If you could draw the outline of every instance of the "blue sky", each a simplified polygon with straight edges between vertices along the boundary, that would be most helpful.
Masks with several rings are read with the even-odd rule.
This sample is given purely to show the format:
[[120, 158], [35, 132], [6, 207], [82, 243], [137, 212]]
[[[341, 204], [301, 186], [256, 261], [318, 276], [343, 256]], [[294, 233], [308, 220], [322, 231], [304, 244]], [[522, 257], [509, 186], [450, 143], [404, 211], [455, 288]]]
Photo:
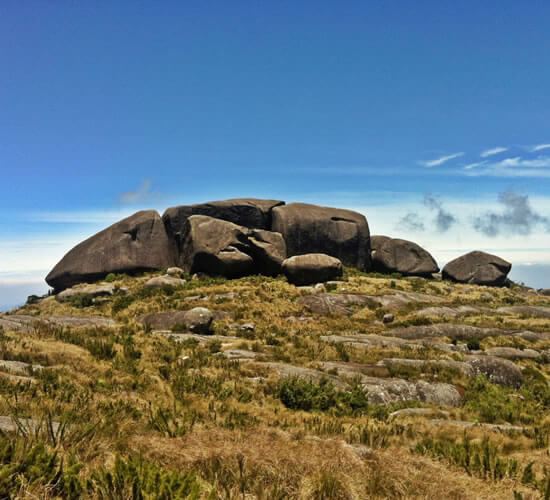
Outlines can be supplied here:
[[[442, 263], [472, 248], [491, 250], [511, 261], [515, 267], [550, 265], [550, 30], [550, 3], [530, 1], [416, 1], [328, 2], [320, 1], [236, 2], [71, 2], [0, 2], [0, 166], [5, 187], [0, 202], [0, 288], [38, 282], [71, 246], [110, 223], [141, 208], [163, 209], [172, 205], [239, 196], [266, 197], [348, 207], [365, 212], [373, 233], [406, 237], [426, 245]], [[537, 286], [550, 285], [550, 271], [534, 272]]]

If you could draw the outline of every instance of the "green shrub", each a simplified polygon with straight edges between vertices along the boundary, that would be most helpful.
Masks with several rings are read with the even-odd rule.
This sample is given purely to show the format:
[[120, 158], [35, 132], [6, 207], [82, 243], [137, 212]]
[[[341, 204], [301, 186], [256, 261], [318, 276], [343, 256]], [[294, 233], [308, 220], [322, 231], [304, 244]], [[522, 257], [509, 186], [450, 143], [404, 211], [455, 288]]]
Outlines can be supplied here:
[[91, 307], [94, 303], [93, 299], [90, 295], [84, 294], [79, 294], [71, 297], [68, 301], [71, 306], [79, 308]]
[[292, 409], [309, 411], [314, 410], [327, 410], [337, 404], [336, 391], [332, 383], [326, 379], [322, 379], [318, 384], [310, 380], [295, 376], [285, 377], [280, 379], [277, 390], [277, 396], [286, 407]]
[[111, 308], [112, 314], [116, 314], [130, 306], [137, 298], [131, 295], [127, 295], [125, 296], [121, 296], [116, 298], [113, 302]]
[[124, 500], [199, 500], [204, 490], [196, 476], [193, 472], [166, 471], [158, 466], [144, 461], [140, 458], [131, 457], [126, 461], [116, 456], [114, 467], [110, 469], [103, 467], [93, 473], [87, 483], [87, 489], [89, 494], [101, 499]]
[[109, 282], [109, 283], [112, 282], [116, 281], [117, 277], [116, 274], [112, 273], [109, 273], [104, 279], [104, 281]]
[[287, 408], [298, 410], [311, 411], [315, 410], [322, 411], [332, 410], [336, 414], [344, 415], [359, 414], [366, 413], [368, 406], [368, 402], [365, 394], [359, 385], [354, 386], [349, 392], [336, 390], [333, 384], [329, 380], [324, 378], [319, 381], [319, 383], [296, 376], [282, 377], [277, 384], [276, 395]]
[[467, 348], [470, 350], [480, 350], [480, 344], [478, 339], [472, 339], [474, 338], [467, 340]]

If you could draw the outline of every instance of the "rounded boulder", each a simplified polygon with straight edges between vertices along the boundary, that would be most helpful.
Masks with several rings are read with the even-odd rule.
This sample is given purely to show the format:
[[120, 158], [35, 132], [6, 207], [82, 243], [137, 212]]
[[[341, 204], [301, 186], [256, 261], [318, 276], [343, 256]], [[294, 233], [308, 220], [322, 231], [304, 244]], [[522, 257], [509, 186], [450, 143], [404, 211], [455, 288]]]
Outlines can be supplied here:
[[336, 279], [342, 276], [343, 272], [342, 262], [338, 259], [325, 254], [317, 253], [290, 257], [283, 261], [282, 265], [282, 269], [289, 282], [295, 285], [308, 285], [325, 282]]

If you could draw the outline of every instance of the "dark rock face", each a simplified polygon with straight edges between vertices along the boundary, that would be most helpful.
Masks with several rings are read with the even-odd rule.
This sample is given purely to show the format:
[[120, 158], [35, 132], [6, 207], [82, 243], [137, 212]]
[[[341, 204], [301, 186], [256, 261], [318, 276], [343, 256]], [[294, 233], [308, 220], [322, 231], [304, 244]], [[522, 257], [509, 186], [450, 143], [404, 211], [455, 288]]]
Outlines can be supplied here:
[[168, 208], [164, 213], [162, 218], [170, 235], [181, 245], [182, 241], [182, 233], [184, 230], [186, 220], [193, 215], [203, 215], [231, 222], [237, 225], [249, 228], [269, 230], [271, 227], [271, 210], [277, 206], [284, 205], [284, 201], [276, 200], [266, 200], [251, 198], [246, 199], [232, 199], [192, 205], [185, 205]]
[[180, 257], [180, 264], [190, 273], [202, 272], [212, 275], [217, 275], [234, 278], [261, 272], [269, 274], [278, 274], [283, 260], [286, 256], [286, 249], [281, 235], [263, 230], [252, 230], [223, 220], [201, 215], [193, 215], [187, 219], [182, 235], [182, 253]]
[[496, 286], [503, 286], [506, 282], [506, 278], [511, 268], [511, 264], [497, 256], [479, 251], [473, 251], [449, 262], [443, 269], [442, 274], [443, 279], [445, 279], [460, 283], [466, 283], [479, 285]]
[[96, 281], [111, 273], [130, 273], [146, 270], [157, 270], [169, 267], [175, 263], [175, 249], [167, 234], [163, 223], [158, 213], [153, 210], [139, 212], [114, 224], [79, 244], [68, 252], [46, 277], [46, 282], [57, 291], [68, 288], [78, 283]]
[[370, 238], [368, 225], [365, 217], [353, 211], [300, 203], [292, 203], [287, 205], [274, 207], [272, 211], [272, 230], [281, 233], [286, 243], [287, 253], [290, 256], [314, 253], [323, 253], [339, 259], [343, 264], [365, 270], [370, 269]]
[[339, 259], [323, 254], [306, 254], [291, 257], [283, 261], [282, 265], [282, 269], [289, 282], [296, 285], [308, 285], [333, 280], [342, 276], [343, 272], [342, 264]]
[[439, 269], [431, 254], [415, 243], [410, 241], [399, 239], [390, 238], [385, 236], [371, 236], [370, 240], [371, 244], [372, 270], [382, 273], [392, 273], [397, 272], [407, 276], [428, 276], [439, 271]]

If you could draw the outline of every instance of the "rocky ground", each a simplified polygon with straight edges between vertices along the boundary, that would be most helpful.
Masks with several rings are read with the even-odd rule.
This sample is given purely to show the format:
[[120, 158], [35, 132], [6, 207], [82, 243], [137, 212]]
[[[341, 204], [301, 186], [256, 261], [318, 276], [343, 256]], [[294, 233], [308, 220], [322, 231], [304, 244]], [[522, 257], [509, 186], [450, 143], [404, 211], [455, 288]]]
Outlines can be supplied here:
[[550, 297], [517, 285], [506, 288], [454, 284], [440, 280], [360, 273], [347, 268], [343, 279], [314, 286], [293, 286], [284, 279], [254, 276], [233, 280], [184, 275], [175, 271], [137, 276], [112, 275], [96, 285], [80, 285], [0, 316], [0, 426], [2, 430], [0, 482], [0, 498], [129, 498], [137, 483], [152, 498], [360, 499], [365, 498], [548, 498], [550, 494], [550, 387]]

